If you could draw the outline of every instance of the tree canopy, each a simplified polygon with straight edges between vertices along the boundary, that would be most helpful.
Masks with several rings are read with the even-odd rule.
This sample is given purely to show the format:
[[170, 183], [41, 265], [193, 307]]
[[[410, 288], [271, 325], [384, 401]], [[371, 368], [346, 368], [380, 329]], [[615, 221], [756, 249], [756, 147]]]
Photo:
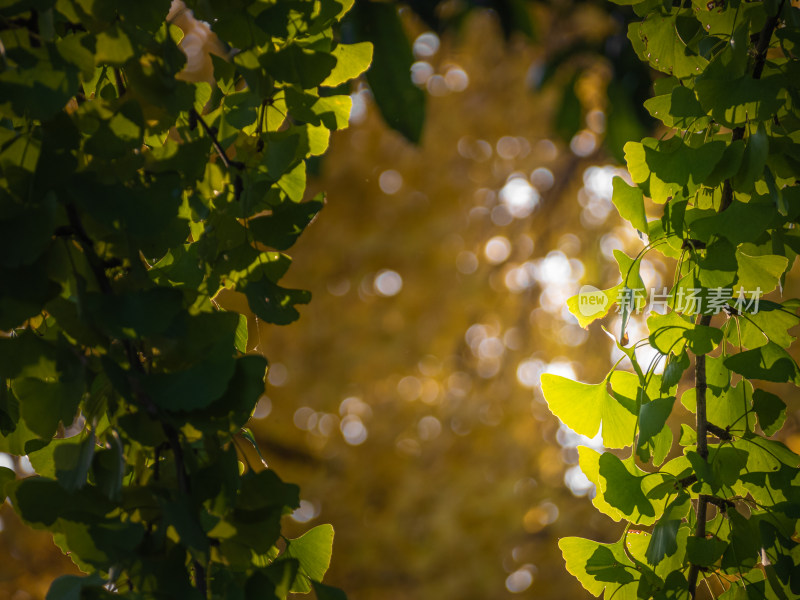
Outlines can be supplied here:
[[88, 575], [60, 577], [50, 587], [49, 599], [87, 597], [277, 598], [314, 589], [318, 598], [340, 598], [343, 593], [321, 583], [330, 560], [333, 529], [321, 525], [292, 540], [282, 534], [281, 516], [299, 507], [298, 487], [282, 481], [263, 461], [245, 464], [239, 446], [257, 443], [245, 425], [264, 389], [265, 357], [248, 353], [247, 317], [221, 308], [217, 298], [222, 289], [241, 292], [257, 320], [282, 326], [298, 318], [297, 305], [308, 303], [309, 293], [279, 284], [292, 262], [285, 252], [324, 204], [321, 197], [304, 202], [307, 160], [326, 151], [331, 131], [347, 127], [351, 98], [330, 92], [369, 67], [372, 45], [341, 43], [332, 30], [353, 3], [208, 3], [196, 6], [197, 15], [213, 23], [223, 56], [213, 56], [213, 84], [196, 80], [180, 46], [185, 32], [166, 18], [170, 2], [108, 2], [47, 1], [6, 3], [2, 9], [2, 126], [0, 132], [2, 267], [5, 282], [0, 300], [0, 342], [2, 451], [28, 457], [38, 475], [20, 479], [3, 466], [2, 487], [21, 519], [33, 527], [51, 531], [58, 546]]
[[[321, 599], [340, 593], [320, 583], [330, 558], [331, 528], [302, 524], [320, 518], [338, 527], [333, 580], [358, 597], [488, 597], [505, 588], [553, 598], [579, 592], [554, 574], [565, 572], [555, 547], [558, 536], [567, 568], [592, 595], [685, 598], [702, 578], [716, 595], [744, 584], [753, 597], [792, 597], [796, 538], [792, 471], [796, 456], [773, 440], [796, 430], [790, 393], [776, 381], [794, 379], [791, 342], [796, 306], [777, 294], [793, 294], [793, 194], [796, 187], [794, 53], [797, 9], [781, 3], [705, 6], [484, 3], [387, 3], [351, 2], [188, 3], [220, 38], [202, 66], [183, 54], [199, 37], [163, 2], [147, 18], [139, 6], [58, 1], [14, 4], [2, 12], [5, 55], [3, 122], [3, 242], [9, 269], [3, 361], [3, 452], [30, 457], [35, 478], [4, 472], [3, 485], [24, 521], [48, 531], [90, 577], [66, 576], [53, 586], [52, 598], [120, 594], [143, 598], [171, 578], [169, 593], [271, 598], [314, 588]], [[727, 288], [768, 291], [771, 299], [717, 298], [718, 315], [706, 323], [696, 307]], [[585, 314], [578, 283], [612, 284], [597, 297], [607, 312]], [[656, 295], [696, 299], [661, 316], [644, 314]], [[364, 119], [321, 160], [330, 131]], [[98, 53], [108, 37], [131, 47], [116, 59]], [[609, 165], [590, 166], [608, 155], [627, 159], [630, 175]], [[371, 108], [372, 100], [386, 123], [420, 149], [381, 129]], [[325, 203], [321, 187], [332, 191], [319, 223], [297, 238]], [[37, 486], [49, 485], [52, 504], [33, 500]], [[273, 476], [276, 471], [302, 483], [302, 493]], [[634, 227], [614, 227], [613, 205]], [[351, 89], [345, 82], [368, 67], [367, 79]], [[719, 516], [700, 529], [699, 507]], [[608, 374], [608, 342], [621, 362]], [[595, 488], [596, 515], [580, 496]], [[265, 397], [263, 354], [272, 358]], [[719, 439], [702, 451], [703, 429]], [[609, 339], [592, 320], [606, 315]], [[51, 113], [31, 115], [49, 96]], [[83, 59], [64, 57], [64, 39]], [[289, 247], [298, 265], [287, 272]]]

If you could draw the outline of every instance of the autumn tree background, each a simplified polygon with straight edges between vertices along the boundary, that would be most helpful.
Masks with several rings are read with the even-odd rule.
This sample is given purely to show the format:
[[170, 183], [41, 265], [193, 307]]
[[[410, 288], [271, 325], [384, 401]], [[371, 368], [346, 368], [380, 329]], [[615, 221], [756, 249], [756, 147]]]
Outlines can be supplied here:
[[[333, 523], [337, 536], [329, 578], [354, 600], [423, 598], [580, 598], [589, 596], [566, 571], [555, 541], [573, 534], [604, 541], [617, 538], [619, 526], [591, 509], [592, 487], [577, 468], [577, 443], [602, 444], [577, 437], [549, 414], [538, 384], [545, 371], [589, 380], [602, 374], [616, 351], [601, 329], [581, 330], [565, 302], [586, 282], [603, 288], [617, 281], [613, 249], [638, 250], [642, 241], [619, 218], [611, 203], [611, 177], [626, 174], [620, 166], [621, 145], [656, 128], [640, 110], [652, 78], [625, 49], [626, 9], [597, 2], [501, 3], [525, 12], [514, 15], [453, 1], [438, 3], [435, 23], [414, 2], [399, 11], [415, 59], [410, 76], [427, 101], [424, 127], [418, 145], [387, 126], [364, 79], [354, 87], [350, 130], [334, 135], [330, 153], [318, 162], [313, 188], [327, 191], [327, 205], [297, 244], [288, 285], [309, 288], [314, 296], [296, 324], [281, 329], [251, 321], [250, 346], [270, 357], [269, 384], [250, 424], [269, 466], [302, 488], [302, 503], [292, 518], [300, 524]], [[4, 505], [0, 538], [0, 599], [42, 598], [53, 576], [74, 569], [45, 535], [28, 531]], [[670, 265], [643, 260], [642, 275], [647, 286], [659, 287]], [[800, 450], [797, 412], [790, 412], [783, 435], [790, 448]], [[674, 428], [689, 415], [676, 410]]]

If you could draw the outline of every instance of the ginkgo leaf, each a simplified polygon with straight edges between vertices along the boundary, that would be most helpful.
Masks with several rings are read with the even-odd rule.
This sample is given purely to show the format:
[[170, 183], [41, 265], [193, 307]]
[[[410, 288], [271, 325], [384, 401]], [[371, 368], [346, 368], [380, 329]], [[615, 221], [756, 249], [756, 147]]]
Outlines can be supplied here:
[[697, 75], [709, 62], [691, 50], [687, 46], [676, 33], [676, 22], [677, 14], [663, 15], [657, 11], [653, 11], [640, 23], [632, 23], [629, 27], [628, 35], [641, 59], [649, 63], [653, 68], [681, 79]]
[[759, 424], [763, 432], [769, 436], [773, 435], [781, 429], [786, 418], [786, 404], [782, 399], [775, 395], [760, 389], [756, 389], [753, 393], [753, 407], [757, 415]]
[[701, 538], [693, 537], [687, 540], [687, 559], [693, 564], [699, 565], [703, 567], [710, 567], [719, 560], [728, 545], [726, 542], [716, 537], [706, 538]]
[[643, 488], [646, 472], [642, 471], [627, 461], [625, 462], [613, 454], [607, 452], [602, 454], [599, 459], [599, 476], [600, 486], [598, 491], [607, 503], [619, 511], [624, 518], [634, 523], [645, 525], [652, 524], [658, 517], [660, 513], [646, 494], [649, 488]]
[[604, 445], [613, 448], [621, 448], [631, 444], [632, 440], [637, 411], [634, 403], [624, 404], [609, 393], [606, 381], [596, 384], [589, 384], [578, 382], [555, 374], [543, 374], [541, 380], [543, 393], [551, 412], [573, 431], [591, 438], [598, 434], [602, 422], [602, 434]]
[[738, 320], [741, 331], [742, 345], [751, 349], [765, 345], [769, 340], [785, 348], [789, 348], [796, 338], [789, 333], [800, 321], [800, 317], [792, 310], [779, 304], [768, 301], [760, 300], [757, 312], [749, 312], [742, 314]]
[[337, 60], [336, 64], [331, 72], [327, 77], [320, 85], [328, 87], [335, 87], [357, 77], [366, 71], [372, 61], [373, 47], [370, 42], [362, 42], [354, 44], [338, 44], [331, 53]]
[[599, 461], [601, 456], [600, 452], [586, 446], [580, 446], [577, 448], [579, 457], [579, 467], [588, 480], [595, 486], [595, 492], [592, 498], [592, 504], [598, 511], [608, 516], [615, 521], [620, 521], [623, 517], [622, 513], [607, 502], [601, 493], [597, 493], [600, 489]]
[[731, 129], [741, 126], [752, 120], [762, 121], [771, 117], [783, 104], [783, 99], [779, 97], [780, 84], [771, 78], [754, 79], [749, 73], [735, 80], [723, 80], [705, 79], [697, 81], [695, 88], [698, 99], [706, 111], [710, 112], [714, 120]]
[[737, 289], [743, 288], [748, 298], [752, 292], [759, 290], [762, 295], [771, 292], [778, 286], [780, 279], [788, 264], [788, 259], [784, 256], [771, 255], [753, 256], [747, 254], [739, 248], [736, 252], [736, 260], [738, 264], [737, 280]]
[[645, 306], [644, 284], [639, 272], [640, 262], [627, 256], [624, 252], [614, 249], [613, 254], [617, 262], [622, 282], [611, 288], [604, 290], [598, 290], [590, 286], [583, 286], [578, 294], [569, 298], [566, 303], [569, 310], [577, 319], [580, 326], [585, 328], [595, 320], [605, 317], [614, 304], [620, 301], [620, 296], [625, 294], [624, 307], [619, 310], [623, 314], [622, 325], [623, 332], [631, 310], [640, 310]]
[[749, 379], [758, 379], [780, 383], [791, 382], [800, 385], [800, 369], [792, 356], [777, 344], [770, 342], [761, 347], [737, 353], [725, 359], [724, 363], [727, 368]]
[[640, 184], [648, 184], [650, 192], [650, 196], [654, 202], [663, 203], [679, 193], [686, 185], [697, 186], [703, 182], [723, 156], [726, 146], [723, 141], [711, 141], [697, 148], [690, 147], [682, 141], [680, 137], [676, 136], [660, 142], [652, 138], [646, 138], [639, 142], [629, 142], [624, 146], [625, 158], [633, 181]]
[[678, 85], [673, 88], [670, 93], [656, 96], [645, 101], [644, 105], [651, 115], [659, 119], [667, 126], [685, 129], [691, 127], [697, 130], [706, 127], [710, 120], [691, 88]]
[[597, 290], [586, 285], [579, 293], [571, 297], [567, 301], [567, 307], [571, 314], [576, 317], [580, 326], [586, 328], [593, 322], [606, 316], [616, 301], [623, 284], [619, 284], [611, 288], [604, 290]]
[[627, 556], [621, 542], [606, 544], [576, 537], [569, 537], [559, 540], [559, 545], [566, 564], [567, 571], [579, 580], [583, 586], [588, 592], [597, 597], [605, 590], [605, 597], [610, 598], [628, 597], [619, 593], [620, 589], [630, 584], [635, 584], [638, 578], [634, 565]]
[[723, 335], [722, 331], [714, 327], [699, 325], [685, 319], [675, 310], [664, 314], [654, 314], [647, 319], [647, 323], [650, 334], [649, 338], [651, 345], [663, 354], [679, 353], [685, 345], [692, 352], [696, 354], [706, 354], [710, 352], [721, 342]]
[[644, 207], [643, 193], [639, 188], [630, 186], [620, 177], [614, 177], [612, 181], [613, 189], [612, 201], [622, 217], [627, 220], [640, 231], [647, 235], [648, 232], [648, 225]]
[[327, 523], [313, 528], [298, 538], [288, 541], [285, 556], [298, 560], [300, 567], [298, 572], [299, 576], [292, 587], [293, 592], [306, 593], [311, 590], [311, 582], [322, 580], [330, 564], [334, 534], [333, 527]]

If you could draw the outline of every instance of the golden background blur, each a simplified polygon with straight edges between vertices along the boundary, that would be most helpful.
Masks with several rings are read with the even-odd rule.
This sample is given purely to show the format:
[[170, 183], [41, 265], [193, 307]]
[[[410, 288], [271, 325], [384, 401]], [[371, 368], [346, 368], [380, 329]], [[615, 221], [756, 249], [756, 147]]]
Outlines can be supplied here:
[[[597, 324], [584, 332], [566, 310], [566, 300], [585, 283], [607, 288], [619, 281], [612, 250], [638, 251], [642, 245], [634, 230], [620, 219], [610, 201], [612, 176], [625, 173], [602, 149], [606, 115], [614, 108], [606, 94], [612, 67], [600, 55], [582, 59], [582, 74], [574, 81], [569, 70], [535, 94], [530, 85], [547, 58], [572, 39], [601, 40], [621, 26], [594, 4], [576, 3], [566, 16], [536, 8], [537, 43], [514, 37], [506, 41], [492, 13], [474, 13], [458, 33], [436, 37], [409, 14], [405, 15], [417, 60], [411, 76], [428, 93], [428, 113], [422, 143], [415, 148], [383, 124], [365, 86], [355, 91], [351, 128], [336, 135], [308, 192], [327, 191], [327, 205], [295, 246], [288, 285], [312, 290], [313, 298], [296, 323], [284, 328], [251, 324], [250, 347], [270, 359], [269, 383], [250, 423], [267, 462], [283, 479], [300, 484], [303, 503], [290, 521], [290, 533], [327, 521], [335, 526], [334, 558], [326, 581], [343, 588], [351, 600], [562, 598], [590, 597], [566, 572], [556, 541], [572, 534], [608, 542], [619, 537], [622, 527], [593, 510], [590, 486], [577, 467], [577, 443], [600, 444], [572, 434], [550, 415], [539, 391], [539, 375], [551, 372], [599, 382], [619, 355]], [[0, 600], [42, 599], [53, 577], [73, 569], [45, 534], [24, 529], [6, 503], [0, 510]], [[569, 141], [559, 140], [554, 130], [564, 86], [574, 84], [583, 117], [582, 129]], [[649, 255], [641, 267], [646, 286], [659, 288], [670, 280], [670, 266]], [[797, 414], [789, 415], [784, 433], [796, 452], [800, 443]], [[639, 318], [629, 328], [632, 340], [647, 335]], [[689, 415], [676, 403], [675, 426]]]

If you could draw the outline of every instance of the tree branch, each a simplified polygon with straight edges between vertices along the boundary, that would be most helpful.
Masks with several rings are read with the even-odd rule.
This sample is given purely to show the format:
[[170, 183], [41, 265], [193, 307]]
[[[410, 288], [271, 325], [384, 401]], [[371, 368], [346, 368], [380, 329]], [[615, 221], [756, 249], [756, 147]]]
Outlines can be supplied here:
[[[725, 430], [708, 423], [706, 411], [706, 392], [707, 388], [705, 355], [697, 355], [696, 360], [695, 381], [697, 404], [696, 420], [697, 424], [697, 453], [706, 461], [708, 456], [708, 443], [707, 438], [709, 431], [721, 439], [731, 439], [730, 434]], [[767, 52], [786, 0], [782, 0], [775, 15], [768, 18], [759, 35], [757, 43], [752, 75], [753, 79], [760, 79], [765, 65]], [[707, 508], [709, 501], [716, 505], [730, 502], [701, 494], [698, 500], [696, 515], [697, 521], [695, 537], [705, 538]], [[732, 182], [728, 178], [723, 186], [719, 212], [726, 210], [733, 202], [733, 191]], [[692, 599], [695, 598], [700, 567], [692, 563], [688, 577], [688, 588]], [[743, 126], [732, 131], [732, 142], [743, 139], [745, 131]], [[711, 315], [701, 315], [698, 324], [708, 326], [711, 320]]]
[[[697, 511], [697, 523], [695, 533], [695, 537], [705, 539], [707, 504], [707, 496], [701, 495], [698, 500]], [[688, 576], [688, 587], [692, 599], [696, 597], [697, 582], [700, 569], [700, 566], [696, 564], [691, 564], [690, 570]]]

